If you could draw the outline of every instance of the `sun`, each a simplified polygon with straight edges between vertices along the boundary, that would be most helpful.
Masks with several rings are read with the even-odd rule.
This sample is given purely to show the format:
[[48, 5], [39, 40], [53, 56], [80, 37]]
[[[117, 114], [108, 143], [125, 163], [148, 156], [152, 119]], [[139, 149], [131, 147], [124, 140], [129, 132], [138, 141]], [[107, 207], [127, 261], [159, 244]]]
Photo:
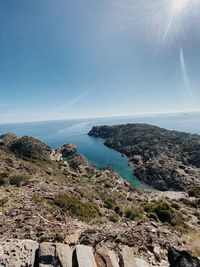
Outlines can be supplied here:
[[189, 4], [190, 0], [171, 0], [171, 8], [173, 12], [178, 13], [180, 12]]

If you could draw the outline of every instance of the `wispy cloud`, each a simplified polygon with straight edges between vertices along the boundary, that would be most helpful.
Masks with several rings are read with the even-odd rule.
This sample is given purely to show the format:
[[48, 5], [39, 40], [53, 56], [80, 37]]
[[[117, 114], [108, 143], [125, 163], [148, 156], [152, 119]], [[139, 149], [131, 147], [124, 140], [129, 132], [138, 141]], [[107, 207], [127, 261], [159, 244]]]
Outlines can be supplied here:
[[180, 61], [180, 65], [182, 77], [185, 87], [189, 95], [192, 96], [192, 91], [188, 75], [186, 67], [184, 55], [182, 47], [180, 50], [180, 57], [179, 55]]
[[49, 115], [49, 116], [53, 116], [62, 114], [63, 112], [67, 112], [67, 109], [73, 106], [79, 102], [87, 96], [93, 91], [95, 90], [95, 87], [93, 87], [89, 89], [80, 94], [66, 102], [67, 103], [62, 104], [58, 107], [53, 110]]

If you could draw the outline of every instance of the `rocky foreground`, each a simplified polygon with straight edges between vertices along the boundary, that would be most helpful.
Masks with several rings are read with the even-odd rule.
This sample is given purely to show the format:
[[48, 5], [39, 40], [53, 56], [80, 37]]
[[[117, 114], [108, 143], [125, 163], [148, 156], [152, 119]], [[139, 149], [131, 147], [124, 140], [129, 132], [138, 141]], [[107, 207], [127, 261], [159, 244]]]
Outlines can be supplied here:
[[[76, 147], [68, 144], [59, 149], [53, 150], [40, 141], [31, 137], [23, 137], [19, 138], [13, 134], [7, 134], [0, 137], [0, 256], [2, 260], [7, 258], [11, 260], [22, 255], [18, 251], [21, 245], [16, 244], [28, 239], [37, 242], [38, 246], [43, 243], [50, 242], [49, 247], [53, 246], [53, 252], [58, 245], [50, 245], [61, 243], [72, 248], [78, 245], [90, 246], [94, 254], [103, 248], [110, 253], [117, 255], [118, 263], [121, 267], [120, 256], [125, 246], [132, 250], [132, 257], [141, 259], [150, 266], [169, 266], [167, 259], [168, 248], [172, 246], [180, 250], [185, 249], [195, 256], [200, 256], [199, 232], [200, 218], [199, 205], [200, 201], [198, 191], [182, 192], [155, 192], [137, 190], [111, 170], [98, 170], [81, 155], [74, 154]], [[104, 260], [96, 266], [118, 267], [118, 265], [107, 264]], [[12, 250], [12, 241], [17, 245]], [[40, 267], [47, 263], [40, 262]], [[51, 265], [55, 266], [69, 266], [67, 265]], [[1, 266], [17, 266], [17, 265], [5, 265]], [[47, 258], [44, 254], [43, 261]], [[22, 266], [33, 266], [31, 265], [18, 265]]]
[[[81, 245], [71, 246], [65, 244], [44, 242], [40, 244], [31, 240], [22, 240], [13, 239], [9, 240], [4, 240], [0, 241], [0, 266], [5, 267], [5, 266], [26, 267], [28, 266], [41, 267], [49, 266], [47, 267], [122, 267], [149, 267], [149, 264], [145, 260], [138, 258], [134, 255], [134, 250], [128, 246], [124, 246], [118, 253], [103, 246], [95, 250], [90, 246]], [[185, 251], [179, 251], [173, 248], [169, 248], [168, 259], [170, 263], [170, 267], [200, 267], [200, 259], [193, 257]]]
[[68, 245], [60, 243], [54, 243], [44, 242], [40, 244], [34, 241], [30, 240], [22, 240], [10, 239], [12, 240], [0, 241], [2, 255], [0, 259], [0, 266], [8, 266], [23, 267], [28, 266], [43, 267], [47, 266], [52, 267], [70, 267], [74, 266], [85, 267], [95, 267], [100, 266], [104, 267], [108, 266], [113, 267], [119, 267], [119, 259], [123, 262], [123, 266], [126, 267], [132, 266], [135, 267], [147, 267], [149, 266], [147, 262], [134, 256], [134, 253], [132, 249], [126, 246], [123, 247], [119, 254], [114, 252], [115, 251], [110, 250], [105, 247], [102, 247], [94, 251], [91, 246], [79, 245], [73, 246], [71, 247]]
[[192, 188], [196, 188], [200, 187], [200, 136], [196, 134], [191, 134], [163, 129], [155, 126], [144, 124], [126, 124], [128, 125], [103, 126], [93, 127], [89, 134], [91, 136], [100, 137], [105, 139], [105, 145], [118, 151], [126, 155], [135, 167], [134, 173], [137, 178], [146, 183], [160, 190], [167, 190], [184, 191]]

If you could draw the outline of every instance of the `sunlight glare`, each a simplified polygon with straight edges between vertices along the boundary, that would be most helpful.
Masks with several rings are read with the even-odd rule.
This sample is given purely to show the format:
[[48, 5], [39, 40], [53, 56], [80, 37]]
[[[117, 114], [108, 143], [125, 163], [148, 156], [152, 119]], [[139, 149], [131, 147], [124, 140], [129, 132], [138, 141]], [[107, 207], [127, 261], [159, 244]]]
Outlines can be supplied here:
[[171, 0], [171, 7], [173, 12], [177, 13], [182, 11], [187, 5], [188, 3], [189, 5], [189, 0]]

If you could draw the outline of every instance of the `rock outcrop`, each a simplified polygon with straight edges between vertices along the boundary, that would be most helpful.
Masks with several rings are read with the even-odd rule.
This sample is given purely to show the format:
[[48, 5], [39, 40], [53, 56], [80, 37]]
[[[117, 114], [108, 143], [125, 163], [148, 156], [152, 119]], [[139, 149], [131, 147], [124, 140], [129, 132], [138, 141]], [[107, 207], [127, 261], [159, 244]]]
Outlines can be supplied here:
[[74, 144], [68, 143], [69, 144], [64, 144], [64, 145], [52, 151], [52, 159], [54, 159], [58, 161], [70, 156], [74, 155], [76, 153], [77, 149], [77, 148]]
[[46, 145], [39, 140], [36, 139], [32, 137], [24, 136], [10, 143], [10, 150], [19, 156], [24, 158], [33, 159], [46, 160], [50, 160], [50, 156], [52, 151], [51, 148]]
[[79, 173], [85, 174], [85, 175], [89, 172], [94, 171], [95, 169], [94, 165], [93, 165], [82, 155], [75, 155], [74, 157], [68, 160], [68, 163], [71, 168], [75, 171]]
[[1, 135], [0, 138], [0, 146], [2, 146], [10, 144], [12, 142], [13, 142], [17, 140], [17, 136], [15, 134], [11, 133], [6, 133], [8, 134]]
[[[6, 239], [8, 240], [0, 240], [0, 267], [46, 267], [44, 266], [53, 267], [76, 267], [74, 266], [84, 267], [148, 267], [152, 266], [146, 260], [139, 258], [135, 254], [134, 249], [125, 245], [119, 251], [111, 250], [104, 246], [97, 249], [90, 246], [80, 245], [71, 246], [60, 243], [54, 243], [46, 242], [40, 243], [30, 240]], [[174, 248], [170, 247], [168, 255], [169, 261], [171, 267], [200, 267], [200, 262], [197, 257], [193, 257], [186, 251], [179, 251]], [[169, 265], [166, 261], [164, 264], [160, 263], [155, 266], [168, 267]]]
[[175, 191], [187, 190], [193, 187], [196, 187], [200, 185], [200, 136], [196, 134], [191, 134], [174, 131], [171, 131], [154, 126], [145, 124], [126, 124], [128, 125], [108, 126], [103, 126], [93, 127], [89, 134], [91, 136], [100, 137], [105, 139], [105, 145], [118, 151], [126, 155], [135, 167], [134, 173], [137, 178], [150, 185], [160, 190], [177, 190]]
[[34, 266], [36, 255], [39, 245], [37, 242], [31, 240], [7, 239], [5, 240], [0, 240], [0, 267], [19, 267]]
[[197, 258], [192, 256], [186, 251], [179, 251], [176, 249], [172, 247], [170, 247], [168, 253], [168, 258], [170, 265], [170, 267], [200, 267], [200, 260]]
[[[12, 267], [46, 267], [44, 266], [53, 267], [70, 267], [74, 266], [85, 267], [118, 267], [120, 266], [118, 253], [121, 258], [121, 263], [125, 267], [148, 267], [149, 265], [147, 262], [134, 256], [133, 251], [129, 257], [124, 258], [124, 256], [121, 252], [117, 252], [105, 248], [99, 249], [97, 253], [92, 247], [83, 245], [78, 245], [71, 247], [65, 244], [59, 243], [51, 243], [45, 242], [40, 244], [31, 240], [22, 240], [13, 239], [9, 240], [0, 240], [0, 266], [3, 267], [7, 266]], [[102, 255], [103, 258], [103, 262], [99, 261], [96, 254]], [[124, 249], [129, 249], [125, 247]]]

